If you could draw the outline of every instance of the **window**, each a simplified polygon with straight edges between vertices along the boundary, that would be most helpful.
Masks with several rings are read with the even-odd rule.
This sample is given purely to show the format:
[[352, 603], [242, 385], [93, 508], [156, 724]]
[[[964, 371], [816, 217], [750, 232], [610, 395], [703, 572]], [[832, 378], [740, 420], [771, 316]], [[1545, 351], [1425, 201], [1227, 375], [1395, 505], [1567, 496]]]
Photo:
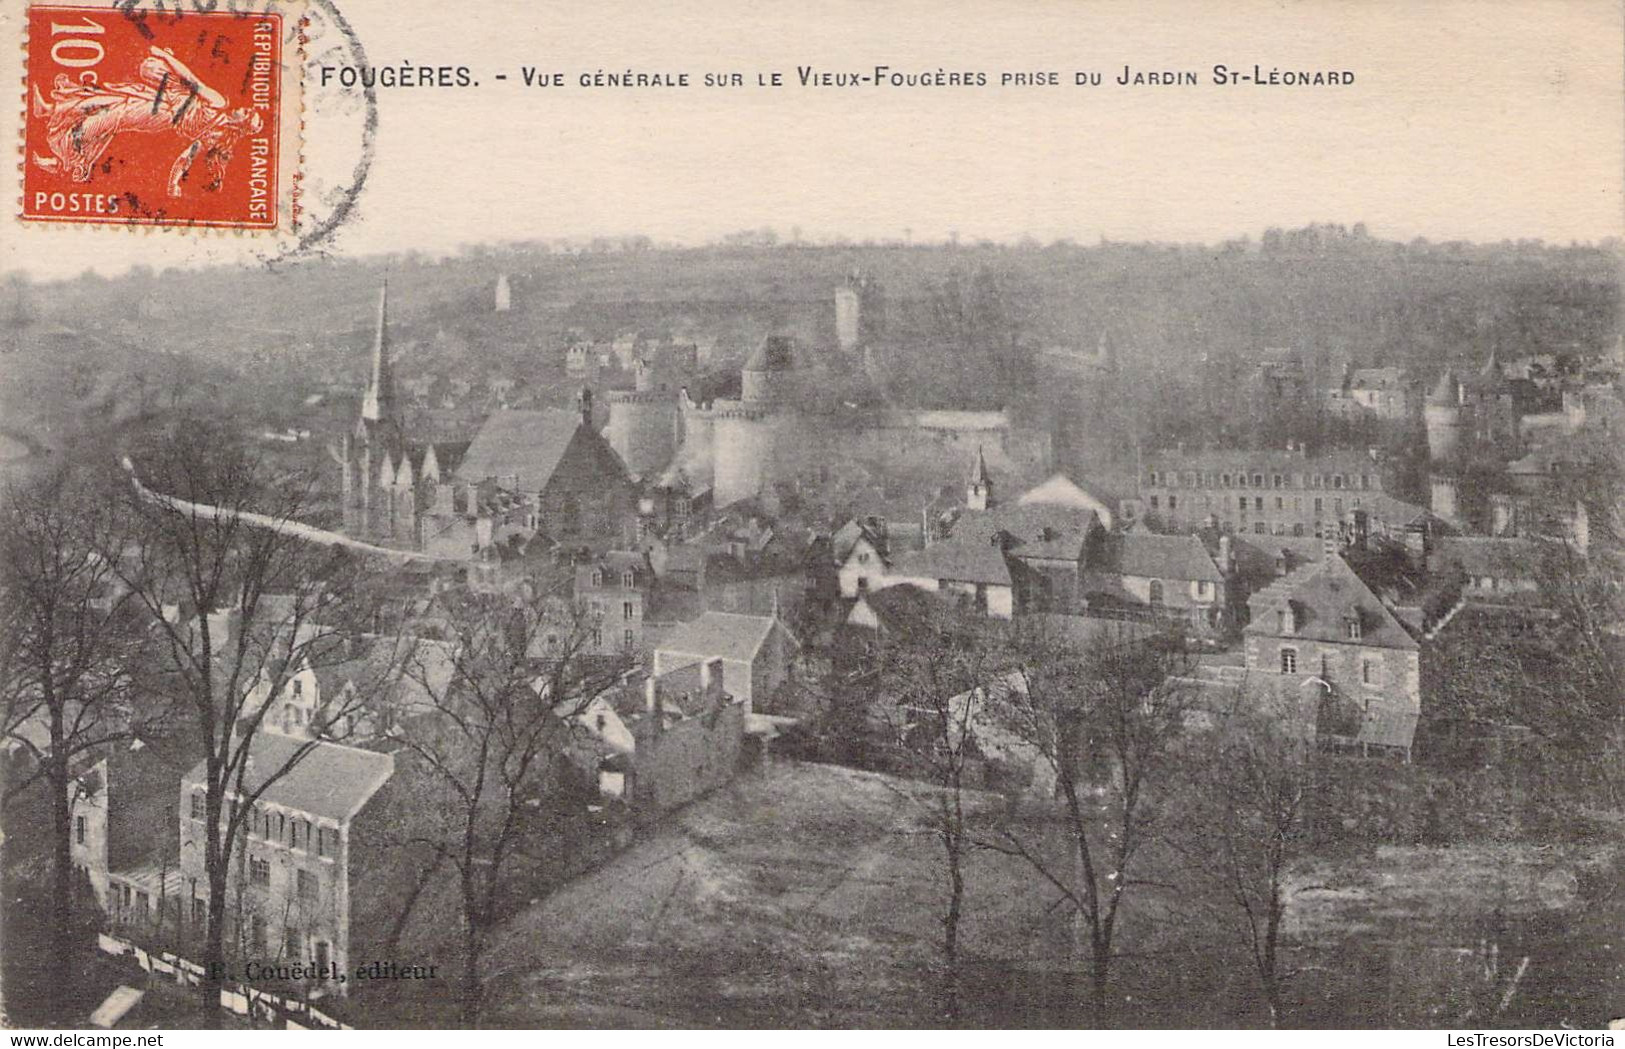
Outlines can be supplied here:
[[1374, 683], [1376, 675], [1374, 662], [1368, 659], [1362, 661], [1361, 668], [1361, 679], [1363, 684], [1369, 685]]
[[303, 680], [297, 677], [292, 680], [292, 691], [295, 696], [302, 696], [303, 692]]
[[135, 901], [135, 908], [137, 916], [144, 920], [148, 917], [149, 905], [149, 894], [144, 891], [137, 891]]
[[596, 647], [602, 647], [603, 641], [602, 629], [596, 626], [591, 630], [592, 644]]
[[1273, 475], [1273, 487], [1280, 488], [1283, 486], [1283, 476], [1278, 473]]
[[1222, 486], [1227, 487], [1231, 487], [1231, 476], [1228, 472], [1221, 475]]
[[603, 584], [603, 575], [602, 571], [595, 569], [591, 575], [591, 585], [594, 587], [601, 587]]
[[86, 836], [86, 819], [83, 815], [75, 817], [75, 837], [76, 843], [81, 845], [85, 844]]
[[1168, 508], [1171, 512], [1177, 509], [1177, 497], [1170, 495], [1168, 499]]
[[1263, 473], [1254, 473], [1252, 476], [1252, 487], [1263, 487]]
[[1275, 497], [1275, 509], [1282, 510], [1285, 508], [1284, 499], [1281, 497]]
[[635, 632], [632, 630], [625, 630], [623, 636], [623, 648], [630, 650], [635, 646]]
[[326, 941], [318, 941], [315, 945], [315, 957], [316, 963], [319, 969], [323, 968], [328, 964], [330, 957], [330, 944]]
[[1158, 483], [1158, 475], [1157, 471], [1151, 471], [1149, 484], [1155, 487]]
[[1370, 489], [1370, 476], [1366, 474], [1360, 474], [1360, 487], [1363, 489]]
[[1244, 473], [1238, 473], [1236, 476], [1236, 482], [1238, 487], [1247, 487], [1247, 475]]
[[1332, 487], [1335, 489], [1342, 489], [1344, 486], [1344, 476], [1339, 474], [1332, 477]]
[[1149, 582], [1148, 591], [1148, 600], [1151, 605], [1159, 605], [1163, 603], [1164, 597], [1164, 589], [1162, 581], [1154, 579]]
[[1315, 513], [1318, 514], [1323, 511], [1323, 499], [1317, 496], [1313, 501], [1313, 508]]
[[326, 857], [332, 855], [332, 844], [329, 837], [335, 833], [323, 827], [318, 827], [316, 831], [317, 851], [319, 856]]
[[1239, 496], [1238, 499], [1239, 508], [1244, 512], [1248, 506], [1248, 498], [1245, 496]]
[[270, 863], [268, 859], [261, 857], [250, 857], [250, 874], [252, 884], [269, 887], [270, 882]]
[[206, 808], [205, 797], [203, 791], [194, 791], [191, 796], [190, 807], [190, 814], [191, 818], [201, 820], [205, 818]]
[[864, 593], [868, 591], [869, 587], [869, 580], [865, 577], [859, 577], [856, 582], [856, 588], [859, 593]]
[[622, 574], [622, 584], [624, 589], [634, 589], [636, 584], [635, 572], [628, 570]]
[[1159, 508], [1159, 497], [1155, 494], [1150, 497], [1150, 507], [1154, 510]]
[[1282, 647], [1280, 651], [1280, 666], [1282, 674], [1295, 674], [1297, 670], [1297, 649]]
[[1362, 622], [1358, 609], [1349, 611], [1344, 621], [1345, 629], [1345, 635], [1348, 640], [1360, 640], [1362, 636]]
[[315, 874], [305, 869], [298, 869], [296, 876], [297, 892], [300, 899], [315, 900], [318, 896], [318, 880]]
[[1255, 497], [1254, 502], [1254, 509], [1261, 511], [1264, 509], [1264, 501], [1263, 497]]
[[302, 953], [302, 936], [297, 926], [290, 925], [285, 927], [284, 938], [284, 956], [290, 959], [299, 959]]
[[635, 610], [633, 601], [623, 602], [622, 611], [623, 609], [623, 620], [629, 621], [635, 618]]
[[[858, 563], [866, 565], [866, 564], [870, 563], [871, 556], [869, 552], [865, 551], [859, 553], [857, 559]], [[1153, 495], [1152, 500], [1154, 506], [1156, 499]]]
[[1292, 534], [1297, 537], [1302, 537], [1305, 533], [1305, 529], [1303, 524], [1301, 522], [1293, 524], [1292, 528]]
[[1254, 529], [1255, 534], [1267, 534], [1267, 529], [1264, 522], [1255, 522]]

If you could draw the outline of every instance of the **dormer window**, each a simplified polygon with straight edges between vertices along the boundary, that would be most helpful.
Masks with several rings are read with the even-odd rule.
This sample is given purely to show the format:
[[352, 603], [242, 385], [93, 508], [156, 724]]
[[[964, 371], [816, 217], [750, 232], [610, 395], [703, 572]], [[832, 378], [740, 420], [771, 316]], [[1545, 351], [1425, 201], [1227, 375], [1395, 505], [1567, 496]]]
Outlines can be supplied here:
[[303, 695], [303, 680], [297, 677], [292, 680], [292, 691], [294, 696], [298, 697]]
[[1295, 635], [1297, 623], [1294, 609], [1289, 605], [1277, 611], [1277, 621], [1278, 633], [1284, 636]]
[[603, 584], [603, 574], [601, 570], [596, 569], [592, 572], [591, 579], [591, 585], [594, 587], [601, 587]]
[[1354, 642], [1362, 639], [1362, 622], [1358, 609], [1351, 609], [1344, 617], [1345, 638]]
[[622, 573], [622, 584], [624, 589], [631, 589], [635, 588], [636, 582], [636, 577], [634, 571], [628, 570]]

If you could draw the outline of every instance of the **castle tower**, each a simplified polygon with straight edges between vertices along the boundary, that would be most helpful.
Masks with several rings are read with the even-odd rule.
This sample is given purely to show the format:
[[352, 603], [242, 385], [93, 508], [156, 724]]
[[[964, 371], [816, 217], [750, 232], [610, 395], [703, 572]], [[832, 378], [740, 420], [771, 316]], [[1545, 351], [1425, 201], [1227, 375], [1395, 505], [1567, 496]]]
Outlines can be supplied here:
[[1430, 479], [1430, 496], [1431, 510], [1434, 515], [1448, 521], [1459, 521], [1459, 511], [1455, 478], [1442, 474], [1435, 474]]
[[793, 394], [791, 388], [795, 366], [793, 342], [789, 336], [769, 336], [749, 358], [741, 373], [742, 400], [746, 402], [775, 402], [787, 399]]
[[837, 340], [840, 351], [851, 352], [858, 347], [860, 339], [861, 305], [860, 293], [853, 280], [849, 279], [835, 290], [835, 313]]
[[636, 387], [631, 391], [611, 391], [606, 395], [609, 407], [604, 435], [634, 477], [641, 479], [654, 477], [671, 462], [676, 451], [682, 426], [678, 396], [655, 381], [652, 366], [641, 360], [635, 364]]
[[993, 504], [992, 483], [981, 446], [978, 445], [970, 480], [967, 489], [966, 505], [968, 510], [984, 511], [989, 509]]
[[1454, 374], [1447, 368], [1424, 404], [1424, 416], [1430, 461], [1445, 462], [1454, 458], [1459, 448], [1461, 427], [1460, 393]]

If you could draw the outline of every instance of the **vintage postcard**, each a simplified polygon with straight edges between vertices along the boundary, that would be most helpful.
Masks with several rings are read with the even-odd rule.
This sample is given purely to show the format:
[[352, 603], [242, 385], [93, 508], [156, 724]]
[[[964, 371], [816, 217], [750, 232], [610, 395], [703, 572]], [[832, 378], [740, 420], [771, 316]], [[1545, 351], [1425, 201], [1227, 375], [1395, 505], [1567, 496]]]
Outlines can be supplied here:
[[835, 0], [661, 4], [639, 0], [0, 0], [1, 145], [10, 145], [0, 263], [0, 1023], [54, 1045], [188, 1045], [194, 1029], [330, 1030], [349, 1040], [405, 1029], [1103, 1029], [1125, 1044], [1220, 1028], [1419, 1031], [1430, 1043], [1611, 1046], [1625, 1015], [1625, 30], [1623, 0]]

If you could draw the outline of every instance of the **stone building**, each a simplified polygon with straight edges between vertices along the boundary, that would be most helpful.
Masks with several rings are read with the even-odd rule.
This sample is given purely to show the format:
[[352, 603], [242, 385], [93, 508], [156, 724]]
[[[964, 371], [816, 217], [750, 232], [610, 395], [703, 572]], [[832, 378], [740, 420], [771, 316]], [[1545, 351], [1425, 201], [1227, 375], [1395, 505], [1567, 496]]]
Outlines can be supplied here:
[[1368, 752], [1391, 751], [1409, 758], [1422, 703], [1422, 645], [1340, 555], [1332, 554], [1286, 575], [1248, 598], [1250, 620], [1243, 632], [1245, 665], [1251, 677], [1284, 700], [1314, 701], [1318, 707], [1317, 734], [1323, 744]]
[[347, 534], [453, 559], [493, 557], [498, 543], [544, 535], [556, 543], [625, 543], [636, 531], [636, 486], [623, 461], [595, 426], [591, 390], [582, 389], [577, 410], [499, 410], [484, 418], [469, 440], [436, 440], [407, 419], [398, 402], [389, 345], [387, 285], [380, 293], [372, 351], [371, 377], [355, 425], [331, 451], [340, 468], [340, 500]]
[[1192, 531], [1209, 526], [1236, 533], [1311, 536], [1336, 531], [1351, 511], [1385, 506], [1383, 470], [1369, 452], [1333, 451], [1311, 456], [1303, 446], [1294, 444], [1285, 451], [1166, 451], [1146, 456], [1139, 474], [1138, 507], [1145, 518], [1170, 531]]
[[[264, 733], [252, 741], [244, 786], [260, 793], [247, 817], [247, 828], [228, 875], [228, 938], [241, 958], [303, 962], [349, 970], [352, 960], [351, 894], [367, 890], [352, 882], [352, 871], [366, 859], [351, 852], [352, 837], [357, 823], [366, 820], [369, 805], [395, 772], [391, 755], [326, 743]], [[196, 914], [207, 914], [208, 884], [203, 858], [205, 834], [204, 768], [200, 762], [180, 782], [180, 877]], [[284, 774], [278, 775], [302, 747], [310, 748]], [[326, 984], [327, 988], [343, 994], [348, 984]]]

